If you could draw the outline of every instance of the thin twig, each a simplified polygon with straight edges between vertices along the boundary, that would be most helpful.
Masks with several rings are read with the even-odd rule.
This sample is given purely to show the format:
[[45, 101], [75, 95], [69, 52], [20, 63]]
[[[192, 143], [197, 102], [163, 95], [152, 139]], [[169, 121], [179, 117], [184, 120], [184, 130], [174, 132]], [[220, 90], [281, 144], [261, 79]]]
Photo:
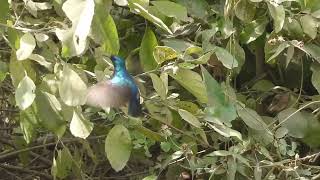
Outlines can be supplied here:
[[23, 167], [10, 165], [8, 164], [0, 164], [0, 166], [1, 168], [10, 170], [23, 172], [26, 173], [33, 174], [37, 176], [40, 176], [47, 179], [53, 179], [51, 175], [48, 175], [48, 174], [33, 170], [28, 169]]

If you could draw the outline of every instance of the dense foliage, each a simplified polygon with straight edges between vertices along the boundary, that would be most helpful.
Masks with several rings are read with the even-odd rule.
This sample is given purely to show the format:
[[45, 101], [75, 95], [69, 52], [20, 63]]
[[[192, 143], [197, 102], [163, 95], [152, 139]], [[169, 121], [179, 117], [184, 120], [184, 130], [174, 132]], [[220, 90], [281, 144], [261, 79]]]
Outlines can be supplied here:
[[[316, 0], [156, 0], [48, 0], [44, 1], [30, 0], [0, 0], [0, 149], [0, 173], [9, 179], [118, 179], [238, 179], [317, 179], [320, 175], [320, 160], [318, 150], [320, 139], [319, 105], [320, 101], [320, 37], [318, 33], [320, 22], [320, 3]], [[85, 106], [87, 89], [93, 84], [111, 78], [113, 67], [110, 61], [102, 56], [116, 54], [125, 58], [128, 69], [138, 84], [142, 98], [143, 114], [140, 118], [128, 117], [126, 107], [101, 109]]]

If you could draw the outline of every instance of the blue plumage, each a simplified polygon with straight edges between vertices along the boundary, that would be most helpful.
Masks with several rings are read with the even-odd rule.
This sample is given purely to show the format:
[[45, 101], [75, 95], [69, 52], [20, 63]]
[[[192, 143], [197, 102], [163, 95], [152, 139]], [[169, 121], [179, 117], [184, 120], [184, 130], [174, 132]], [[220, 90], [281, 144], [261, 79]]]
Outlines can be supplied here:
[[103, 108], [108, 107], [119, 107], [124, 105], [128, 103], [128, 114], [132, 116], [138, 116], [141, 112], [140, 97], [138, 88], [133, 79], [131, 75], [126, 71], [125, 61], [121, 58], [117, 56], [111, 56], [111, 59], [114, 66], [114, 71], [113, 75], [111, 79], [107, 81], [100, 82], [93, 86], [89, 88], [87, 98], [87, 104], [94, 106]]

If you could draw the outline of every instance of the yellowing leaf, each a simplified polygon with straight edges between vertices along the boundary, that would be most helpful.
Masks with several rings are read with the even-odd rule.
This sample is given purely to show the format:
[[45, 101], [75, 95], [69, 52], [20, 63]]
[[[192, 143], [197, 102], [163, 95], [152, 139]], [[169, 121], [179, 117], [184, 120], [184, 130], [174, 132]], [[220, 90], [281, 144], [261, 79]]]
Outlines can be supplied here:
[[178, 53], [172, 48], [165, 46], [156, 46], [154, 50], [153, 55], [158, 64], [160, 64], [168, 60], [170, 60], [176, 58], [178, 55]]

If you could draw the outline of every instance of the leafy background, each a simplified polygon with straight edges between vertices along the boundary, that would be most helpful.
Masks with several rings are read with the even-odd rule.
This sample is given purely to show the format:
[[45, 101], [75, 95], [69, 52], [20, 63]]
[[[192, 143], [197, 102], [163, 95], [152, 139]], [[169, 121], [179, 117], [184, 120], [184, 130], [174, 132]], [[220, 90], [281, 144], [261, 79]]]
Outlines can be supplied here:
[[[59, 0], [44, 1], [20, 0], [2, 0], [0, 8], [0, 149], [0, 173], [8, 179], [142, 179], [146, 180], [161, 179], [266, 179], [316, 179], [320, 177], [319, 147], [320, 143], [319, 104], [320, 80], [320, 44], [318, 31], [320, 22], [320, 5], [317, 0], [183, 0], [166, 1], [132, 0]], [[126, 115], [126, 107], [118, 109], [101, 109], [85, 106], [87, 88], [94, 83], [110, 78], [113, 68], [110, 60], [101, 58], [105, 54], [117, 54], [126, 59], [127, 68], [137, 81], [143, 101], [143, 116], [135, 119]]]

